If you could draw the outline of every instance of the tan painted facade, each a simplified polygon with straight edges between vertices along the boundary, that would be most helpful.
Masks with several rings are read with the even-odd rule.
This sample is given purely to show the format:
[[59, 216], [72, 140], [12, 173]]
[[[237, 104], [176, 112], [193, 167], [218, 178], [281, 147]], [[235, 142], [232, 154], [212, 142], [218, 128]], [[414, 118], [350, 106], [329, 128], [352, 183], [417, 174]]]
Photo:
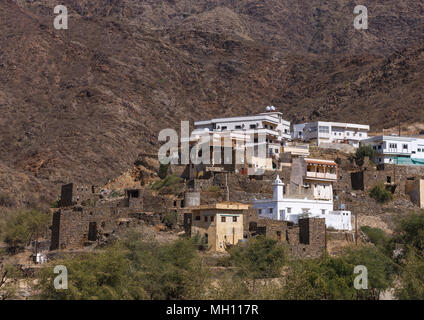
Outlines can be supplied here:
[[243, 211], [248, 209], [250, 207], [244, 204], [232, 202], [224, 202], [209, 206], [201, 206], [193, 208], [193, 219], [191, 229], [191, 234], [194, 235], [199, 234], [200, 237], [206, 239], [210, 250], [224, 252], [226, 244], [229, 245], [236, 245], [239, 241], [243, 239]]
[[421, 208], [424, 208], [424, 179], [418, 179], [406, 184], [406, 193], [410, 195], [411, 201]]

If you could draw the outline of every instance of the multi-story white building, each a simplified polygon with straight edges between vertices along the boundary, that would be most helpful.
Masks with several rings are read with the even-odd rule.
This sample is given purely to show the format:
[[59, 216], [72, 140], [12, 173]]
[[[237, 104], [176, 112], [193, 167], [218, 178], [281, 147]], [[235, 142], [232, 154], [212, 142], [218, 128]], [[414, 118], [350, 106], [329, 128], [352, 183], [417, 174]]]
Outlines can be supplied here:
[[424, 138], [409, 137], [393, 135], [387, 136], [375, 136], [361, 141], [361, 145], [371, 145], [376, 152], [376, 155], [373, 160], [377, 164], [387, 164], [410, 165], [424, 165]]
[[[290, 122], [283, 119], [282, 112], [269, 111], [256, 115], [225, 118], [219, 118], [202, 121], [195, 121], [194, 125], [195, 129], [191, 135], [200, 135], [211, 132], [221, 135], [230, 132], [248, 135], [253, 134], [253, 141], [245, 143], [247, 147], [254, 147], [254, 153], [249, 162], [254, 166], [252, 168], [270, 170], [277, 169], [277, 163], [282, 151], [282, 142], [291, 138], [290, 127]], [[264, 146], [266, 153], [265, 157], [260, 157], [257, 155], [259, 146]], [[261, 136], [260, 140], [257, 136]]]
[[318, 121], [314, 122], [293, 125], [292, 138], [295, 139], [299, 139], [305, 141], [316, 141], [318, 145], [326, 143], [347, 143], [357, 148], [360, 141], [368, 138], [368, 132], [370, 128], [368, 125], [354, 124], [349, 123], [329, 122]]
[[274, 140], [280, 141], [291, 138], [290, 127], [290, 122], [283, 119], [281, 112], [277, 112], [269, 112], [261, 113], [257, 115], [214, 119], [202, 121], [195, 121], [194, 125], [196, 130], [203, 130], [219, 132], [224, 131], [242, 131], [246, 133], [264, 133]]
[[337, 230], [352, 230], [351, 219], [351, 211], [333, 211], [333, 197], [320, 197], [312, 199], [286, 198], [284, 195], [284, 184], [277, 175], [277, 178], [274, 183], [273, 199], [257, 200], [254, 201], [254, 208], [258, 209], [258, 216], [261, 218], [266, 218], [275, 220], [290, 221], [297, 224], [299, 219], [303, 217], [311, 217], [324, 218], [326, 223], [326, 228], [333, 228]]

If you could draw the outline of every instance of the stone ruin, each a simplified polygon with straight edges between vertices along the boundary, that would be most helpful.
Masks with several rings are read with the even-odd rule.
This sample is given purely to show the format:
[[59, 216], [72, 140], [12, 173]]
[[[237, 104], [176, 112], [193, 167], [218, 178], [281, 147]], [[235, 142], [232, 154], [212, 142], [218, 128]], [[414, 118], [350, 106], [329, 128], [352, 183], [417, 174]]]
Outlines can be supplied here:
[[300, 258], [316, 258], [321, 256], [326, 250], [326, 232], [325, 219], [321, 218], [300, 218], [298, 225], [295, 225], [291, 222], [287, 221], [280, 221], [268, 219], [259, 219], [256, 221], [251, 221], [249, 224], [249, 232], [251, 236], [263, 235], [268, 238], [276, 240], [287, 245], [293, 256]]
[[80, 186], [72, 183], [62, 186], [60, 206], [53, 214], [51, 243], [50, 250], [80, 247], [98, 242], [106, 241], [128, 228], [141, 224], [156, 225], [161, 223], [164, 215], [168, 212], [177, 212], [179, 219], [179, 224], [183, 225], [183, 213], [188, 211], [190, 206], [200, 205], [200, 194], [195, 192], [186, 192], [183, 197], [159, 195], [154, 195], [152, 191], [141, 189], [125, 189], [125, 195], [112, 195], [104, 190], [100, 190], [96, 187]]

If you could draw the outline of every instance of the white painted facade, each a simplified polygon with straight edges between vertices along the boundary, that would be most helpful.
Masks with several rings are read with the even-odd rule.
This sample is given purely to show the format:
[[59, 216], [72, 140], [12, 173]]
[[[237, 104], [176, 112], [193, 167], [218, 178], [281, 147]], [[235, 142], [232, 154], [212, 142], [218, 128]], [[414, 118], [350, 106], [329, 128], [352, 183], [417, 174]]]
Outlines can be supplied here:
[[219, 118], [203, 121], [194, 121], [195, 131], [213, 131], [217, 132], [226, 131], [242, 131], [246, 133], [252, 133], [256, 132], [260, 133], [264, 133], [275, 138], [275, 140], [282, 141], [282, 140], [291, 138], [290, 127], [290, 122], [283, 119], [281, 112], [265, 112], [257, 115], [225, 118]]
[[300, 124], [296, 124], [293, 126], [292, 137], [294, 139], [298, 139], [306, 141], [316, 140], [318, 145], [322, 143], [347, 143], [357, 148], [360, 141], [368, 138], [368, 133], [370, 126], [366, 125], [347, 123], [331, 122], [318, 121], [314, 122]]
[[331, 194], [330, 200], [298, 199], [284, 198], [284, 185], [278, 176], [274, 183], [273, 198], [264, 200], [254, 200], [254, 208], [258, 209], [258, 216], [261, 218], [267, 218], [275, 220], [290, 221], [297, 224], [300, 217], [312, 217], [323, 218], [325, 219], [327, 228], [333, 228], [337, 230], [352, 230], [351, 219], [351, 211], [333, 211], [333, 198]]
[[362, 141], [361, 144], [372, 146], [376, 153], [376, 157], [372, 160], [377, 164], [388, 164], [411, 165], [424, 165], [424, 138], [409, 137], [393, 135], [387, 136], [374, 136]]

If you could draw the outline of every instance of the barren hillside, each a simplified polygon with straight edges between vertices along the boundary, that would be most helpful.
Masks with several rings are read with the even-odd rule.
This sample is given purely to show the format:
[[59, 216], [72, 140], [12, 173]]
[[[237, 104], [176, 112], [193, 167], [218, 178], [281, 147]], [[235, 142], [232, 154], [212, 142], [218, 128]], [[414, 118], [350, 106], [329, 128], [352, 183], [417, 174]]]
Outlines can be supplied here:
[[325, 119], [368, 123], [376, 130], [393, 127], [397, 122], [393, 115], [397, 110], [404, 127], [424, 120], [424, 3], [413, 0], [361, 1], [369, 10], [369, 31], [358, 31], [353, 28], [353, 1], [286, 0], [249, 1], [245, 0], [169, 0], [165, 1], [145, 0], [63, 0], [70, 13], [68, 30], [54, 30], [53, 25], [55, 1], [23, 1], [1, 0], [0, 5], [0, 161], [0, 192], [21, 204], [53, 200], [59, 184], [71, 181], [103, 183], [130, 167], [140, 151], [156, 152], [158, 132], [163, 128], [178, 127], [180, 120], [194, 120], [217, 116], [241, 115], [262, 111], [267, 104], [275, 105], [291, 121]]

